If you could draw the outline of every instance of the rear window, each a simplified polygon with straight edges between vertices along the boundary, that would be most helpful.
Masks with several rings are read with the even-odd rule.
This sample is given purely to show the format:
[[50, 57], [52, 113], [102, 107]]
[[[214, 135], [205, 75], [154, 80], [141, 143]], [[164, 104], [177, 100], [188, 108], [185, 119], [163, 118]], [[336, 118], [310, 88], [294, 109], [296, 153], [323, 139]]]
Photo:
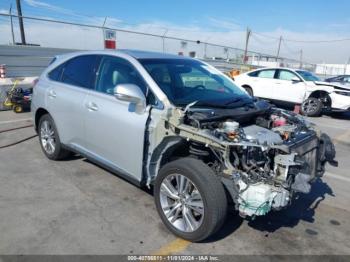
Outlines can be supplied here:
[[92, 55], [86, 55], [82, 56], [76, 57], [66, 62], [61, 78], [61, 82], [68, 84], [86, 88], [90, 89], [94, 88], [93, 84], [93, 80], [95, 76], [96, 71], [95, 70], [98, 56]]
[[257, 77], [257, 76], [260, 71], [254, 71], [249, 73], [248, 72], [248, 76], [253, 77]]
[[61, 78], [63, 70], [65, 64], [62, 64], [60, 65], [48, 73], [48, 76], [50, 80], [59, 81], [61, 80]]
[[270, 70], [264, 70], [260, 71], [259, 70], [258, 77], [265, 78], [274, 78], [275, 72], [277, 70], [272, 69]]

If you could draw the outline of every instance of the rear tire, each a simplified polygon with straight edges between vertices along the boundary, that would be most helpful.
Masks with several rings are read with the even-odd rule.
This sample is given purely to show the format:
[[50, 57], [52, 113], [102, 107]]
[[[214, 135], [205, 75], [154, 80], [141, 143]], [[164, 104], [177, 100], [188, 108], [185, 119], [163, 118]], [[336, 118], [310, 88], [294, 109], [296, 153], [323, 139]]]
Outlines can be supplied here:
[[323, 108], [323, 103], [320, 99], [313, 97], [309, 97], [302, 103], [301, 108], [301, 113], [306, 116], [313, 117], [315, 117], [320, 116]]
[[42, 149], [44, 153], [49, 159], [54, 160], [61, 160], [67, 158], [71, 153], [71, 152], [63, 148], [62, 144], [61, 144], [58, 132], [53, 119], [49, 114], [45, 114], [40, 118], [38, 127], [39, 141]]
[[194, 242], [200, 241], [205, 239], [219, 230], [225, 221], [227, 210], [227, 200], [223, 185], [219, 179], [209, 167], [200, 160], [192, 158], [182, 158], [167, 164], [160, 170], [155, 182], [154, 189], [155, 204], [158, 212], [163, 222], [170, 231], [181, 238]]

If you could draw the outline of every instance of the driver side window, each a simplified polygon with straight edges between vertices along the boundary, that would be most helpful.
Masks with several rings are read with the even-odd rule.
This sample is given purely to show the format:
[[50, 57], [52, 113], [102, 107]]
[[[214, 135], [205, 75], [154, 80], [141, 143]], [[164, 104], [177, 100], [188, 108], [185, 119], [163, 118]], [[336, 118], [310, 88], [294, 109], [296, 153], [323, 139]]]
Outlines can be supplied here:
[[138, 86], [146, 96], [147, 90], [147, 86], [142, 78], [133, 66], [127, 61], [121, 58], [117, 57], [109, 56], [104, 56], [101, 62], [99, 73], [96, 86], [96, 91], [98, 91], [106, 94], [113, 95], [114, 93], [114, 88], [119, 84], [134, 84]]
[[292, 81], [293, 78], [298, 78], [299, 80], [299, 77], [292, 72], [287, 70], [280, 70], [279, 73], [278, 79], [281, 80]]

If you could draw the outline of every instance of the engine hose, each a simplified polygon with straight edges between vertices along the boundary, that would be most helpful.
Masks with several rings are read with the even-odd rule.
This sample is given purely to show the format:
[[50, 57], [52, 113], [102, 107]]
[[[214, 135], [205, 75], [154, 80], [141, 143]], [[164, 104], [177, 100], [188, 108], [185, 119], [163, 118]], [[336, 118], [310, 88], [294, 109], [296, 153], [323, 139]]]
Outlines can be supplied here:
[[244, 170], [248, 172], [249, 171], [255, 166], [251, 165], [253, 166], [248, 166], [247, 163], [245, 154], [242, 154], [242, 166]]
[[234, 158], [234, 163], [233, 163], [236, 168], [238, 166], [240, 162], [237, 152], [236, 153], [233, 149], [232, 151], [232, 155], [233, 153], [235, 160]]
[[209, 155], [209, 152], [207, 150], [203, 150], [203, 146], [200, 144], [194, 142], [190, 144], [189, 148], [189, 152], [194, 155], [198, 156], [202, 156], [204, 157]]

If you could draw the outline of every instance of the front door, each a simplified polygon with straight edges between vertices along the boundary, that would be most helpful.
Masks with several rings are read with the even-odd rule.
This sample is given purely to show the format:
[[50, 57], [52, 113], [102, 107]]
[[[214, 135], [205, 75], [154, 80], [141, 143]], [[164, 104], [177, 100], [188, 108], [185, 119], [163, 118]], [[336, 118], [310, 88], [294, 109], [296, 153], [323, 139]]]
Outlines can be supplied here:
[[116, 85], [126, 83], [135, 84], [141, 88], [145, 94], [146, 89], [146, 85], [136, 69], [127, 61], [122, 58], [111, 56], [104, 56], [102, 59], [95, 88], [88, 96], [85, 102], [85, 121], [87, 144], [88, 152], [104, 164], [123, 173], [141, 182], [144, 150], [144, 139], [146, 123], [150, 112], [139, 113], [135, 112], [129, 102], [121, 101], [115, 98], [114, 93], [114, 89]]
[[[276, 78], [274, 82], [273, 88], [274, 88], [273, 92], [275, 95], [275, 99], [281, 101], [289, 102], [290, 103], [299, 104], [303, 102], [305, 98], [306, 85], [304, 81], [293, 72], [289, 70], [283, 69], [278, 70]], [[298, 79], [298, 81], [294, 80]]]

